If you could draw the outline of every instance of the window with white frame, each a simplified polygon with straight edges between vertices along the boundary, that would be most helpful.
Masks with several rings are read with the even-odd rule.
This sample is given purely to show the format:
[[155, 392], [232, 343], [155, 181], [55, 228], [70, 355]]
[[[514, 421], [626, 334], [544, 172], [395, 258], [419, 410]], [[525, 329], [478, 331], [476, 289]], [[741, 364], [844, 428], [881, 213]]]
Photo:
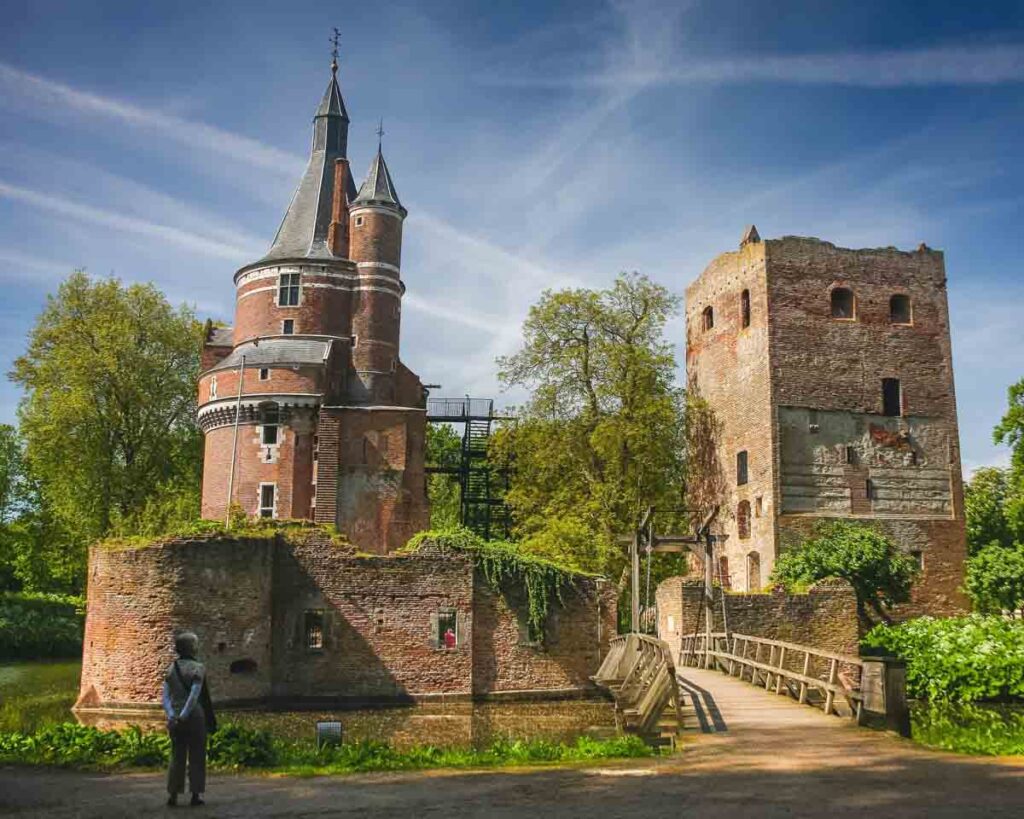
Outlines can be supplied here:
[[279, 439], [279, 430], [280, 417], [278, 405], [274, 403], [264, 405], [260, 409], [261, 440], [261, 445], [268, 446], [272, 446], [277, 444]]
[[270, 378], [270, 368], [261, 368], [259, 371], [259, 381], [268, 381]]
[[278, 300], [278, 306], [297, 306], [299, 303], [300, 289], [300, 273], [282, 273], [279, 277]]
[[282, 323], [282, 335], [289, 335], [294, 334], [294, 319], [285, 319]]
[[276, 518], [276, 484], [270, 483], [261, 483], [259, 489], [259, 517], [264, 518]]

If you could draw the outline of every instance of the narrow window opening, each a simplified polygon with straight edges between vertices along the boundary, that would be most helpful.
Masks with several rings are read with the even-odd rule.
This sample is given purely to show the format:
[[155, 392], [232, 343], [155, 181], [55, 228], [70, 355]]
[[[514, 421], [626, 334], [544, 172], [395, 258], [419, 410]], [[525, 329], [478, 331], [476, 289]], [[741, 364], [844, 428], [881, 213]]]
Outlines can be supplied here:
[[727, 556], [719, 556], [718, 563], [718, 578], [720, 586], [724, 589], [728, 590], [731, 586], [728, 560]]
[[736, 479], [737, 485], [745, 485], [748, 481], [748, 455], [746, 450], [737, 453], [736, 458]]
[[755, 517], [760, 518], [763, 514], [763, 500], [762, 496], [757, 496], [755, 499]]
[[277, 444], [279, 439], [278, 433], [280, 420], [280, 414], [277, 404], [268, 404], [260, 409], [261, 439], [261, 444], [265, 446], [272, 446]]
[[714, 326], [714, 318], [713, 309], [710, 305], [703, 309], [702, 318], [702, 328], [704, 332], [711, 330]]
[[272, 518], [276, 517], [276, 484], [260, 484], [260, 497], [259, 516], [262, 518]]
[[873, 481], [869, 477], [865, 482], [865, 492], [867, 500], [873, 500], [875, 497], [876, 489]]
[[831, 317], [839, 319], [853, 319], [855, 316], [855, 300], [853, 291], [848, 288], [838, 287], [831, 290]]
[[282, 273], [279, 277], [278, 306], [297, 306], [299, 303], [300, 285], [300, 273]]
[[259, 381], [266, 381], [270, 379], [270, 372], [269, 368], [261, 368], [259, 371]]
[[322, 651], [324, 647], [324, 610], [307, 610], [304, 615], [304, 644], [307, 651]]
[[751, 309], [750, 306], [750, 291], [745, 289], [741, 294], [741, 325], [744, 329], [750, 326]]
[[900, 380], [895, 378], [884, 378], [882, 381], [882, 393], [883, 415], [895, 417], [902, 415], [902, 394]]
[[747, 582], [747, 592], [755, 592], [760, 591], [761, 587], [760, 554], [756, 552], [750, 552], [747, 556], [746, 560]]
[[447, 610], [438, 612], [438, 637], [437, 648], [446, 649], [453, 649], [457, 647], [458, 643], [458, 631], [457, 612], [453, 610]]
[[912, 324], [912, 314], [911, 301], [908, 295], [901, 294], [895, 294], [890, 299], [890, 322], [894, 324]]
[[737, 523], [738, 537], [741, 539], [748, 539], [751, 533], [750, 520], [750, 504], [748, 500], [743, 500], [738, 504], [737, 511]]
[[355, 219], [355, 227], [359, 227], [363, 226], [364, 222], [364, 217], [362, 216], [357, 216]]
[[857, 452], [854, 446], [848, 445], [845, 448], [845, 463], [849, 465], [855, 465], [857, 462]]
[[910, 556], [919, 571], [923, 571], [924, 567], [924, 558], [922, 550], [911, 550]]
[[217, 398], [217, 376], [211, 376], [209, 383], [209, 399], [213, 400]]
[[287, 335], [294, 334], [294, 319], [285, 319], [282, 323], [282, 334]]

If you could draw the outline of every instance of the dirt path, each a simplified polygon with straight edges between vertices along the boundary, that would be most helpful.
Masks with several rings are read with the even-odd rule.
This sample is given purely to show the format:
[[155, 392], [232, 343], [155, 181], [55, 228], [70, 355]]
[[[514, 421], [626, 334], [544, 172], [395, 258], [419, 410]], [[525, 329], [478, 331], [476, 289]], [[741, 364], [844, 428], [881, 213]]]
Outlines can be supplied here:
[[[900, 738], [856, 728], [851, 723], [758, 690], [714, 672], [686, 670], [686, 679], [711, 693], [726, 731], [693, 737], [682, 752], [668, 759], [556, 769], [481, 773], [376, 775], [307, 779], [236, 776], [214, 776], [202, 815], [213, 817], [317, 817], [321, 816], [428, 817], [568, 817], [649, 819], [655, 817], [807, 817], [946, 818], [1020, 816], [1024, 808], [1024, 761], [974, 758], [930, 752]], [[88, 817], [132, 817], [175, 813], [163, 807], [163, 778], [158, 774], [104, 775], [0, 768], [0, 814], [7, 816]]]

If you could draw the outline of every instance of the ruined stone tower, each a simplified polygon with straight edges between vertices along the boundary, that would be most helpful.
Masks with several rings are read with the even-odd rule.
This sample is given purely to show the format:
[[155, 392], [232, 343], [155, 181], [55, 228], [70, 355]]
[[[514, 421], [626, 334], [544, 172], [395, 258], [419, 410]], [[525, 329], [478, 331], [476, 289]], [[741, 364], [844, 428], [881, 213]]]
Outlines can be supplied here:
[[399, 359], [401, 301], [405, 288], [400, 273], [402, 230], [405, 214], [379, 145], [364, 184], [356, 191], [347, 156], [349, 117], [339, 88], [335, 60], [331, 78], [314, 117], [310, 160], [267, 255], [235, 273], [236, 309], [234, 327], [208, 329], [199, 386], [199, 421], [205, 435], [202, 511], [205, 518], [224, 518], [230, 502], [253, 516], [306, 519], [334, 523], [362, 550], [384, 553], [403, 545], [428, 520], [424, 475], [425, 395], [421, 382]]
[[946, 613], [961, 609], [965, 538], [962, 485], [943, 254], [923, 246], [910, 253], [892, 248], [849, 250], [812, 238], [792, 237], [763, 241], [751, 226], [737, 251], [722, 253], [686, 291], [687, 372], [724, 426], [717, 448], [727, 489], [719, 525], [726, 538], [717, 569], [734, 590], [755, 591], [766, 585], [779, 548], [807, 533], [822, 518], [855, 519], [879, 525], [923, 568], [906, 612]]

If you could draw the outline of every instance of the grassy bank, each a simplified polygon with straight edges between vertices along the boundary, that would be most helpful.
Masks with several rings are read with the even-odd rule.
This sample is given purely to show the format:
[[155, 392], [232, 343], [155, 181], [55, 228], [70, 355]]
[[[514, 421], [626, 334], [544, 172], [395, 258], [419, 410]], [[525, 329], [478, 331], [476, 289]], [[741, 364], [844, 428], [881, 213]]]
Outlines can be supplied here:
[[[482, 749], [425, 745], [399, 750], [384, 742], [361, 741], [318, 750], [312, 743], [280, 740], [267, 731], [226, 724], [209, 739], [209, 760], [211, 768], [236, 771], [245, 770], [302, 775], [340, 774], [379, 771], [402, 771], [438, 768], [487, 768], [654, 756], [657, 752], [633, 736], [599, 740], [582, 736], [572, 743], [557, 743], [540, 740], [499, 740]], [[158, 767], [167, 763], [170, 742], [164, 733], [146, 733], [134, 727], [121, 731], [105, 731], [66, 722], [31, 733], [0, 733], [0, 764], [17, 764], [105, 770]]]
[[1024, 706], [985, 704], [935, 704], [919, 703], [912, 708], [912, 728], [914, 740], [925, 746], [959, 753], [987, 755], [1024, 755]]

